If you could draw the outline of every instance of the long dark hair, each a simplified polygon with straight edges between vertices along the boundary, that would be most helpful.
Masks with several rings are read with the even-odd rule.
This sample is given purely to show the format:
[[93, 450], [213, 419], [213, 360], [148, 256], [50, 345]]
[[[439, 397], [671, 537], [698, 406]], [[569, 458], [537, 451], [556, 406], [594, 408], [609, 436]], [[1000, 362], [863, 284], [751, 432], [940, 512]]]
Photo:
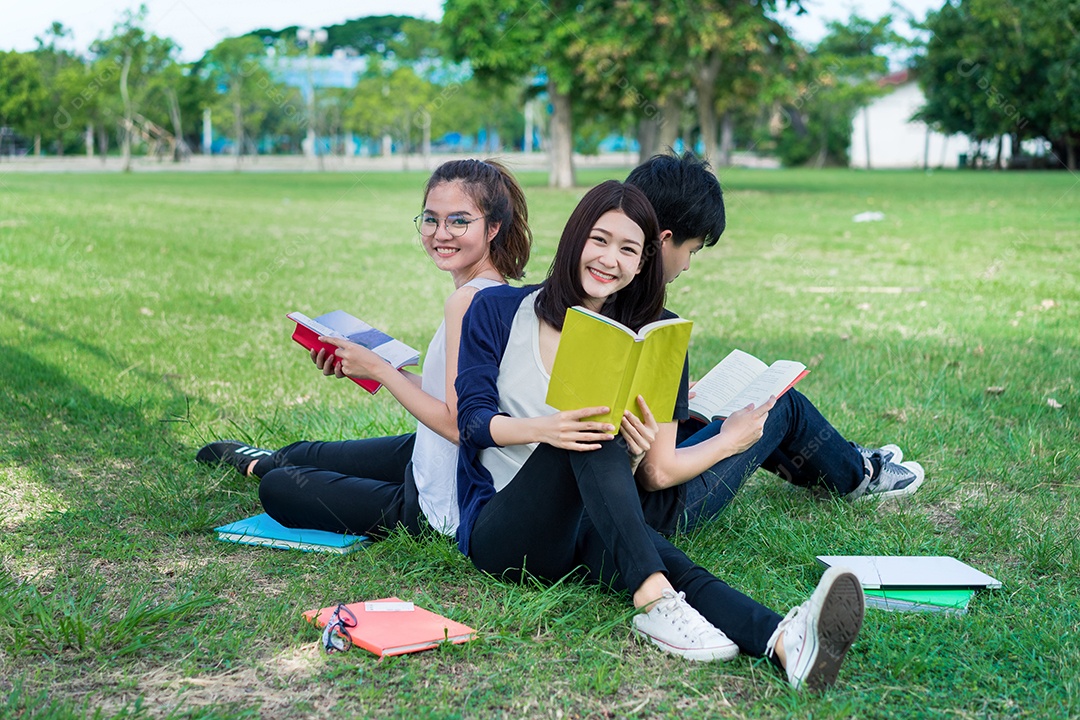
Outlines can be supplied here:
[[424, 203], [433, 187], [445, 182], [460, 182], [465, 192], [485, 217], [485, 228], [492, 223], [500, 223], [499, 231], [491, 242], [489, 252], [495, 268], [506, 278], [521, 279], [530, 254], [533, 235], [528, 223], [528, 211], [524, 193], [510, 171], [498, 161], [467, 159], [445, 162], [434, 171], [425, 186]]
[[659, 318], [665, 302], [665, 287], [660, 253], [659, 230], [655, 212], [643, 192], [634, 186], [610, 179], [595, 187], [584, 196], [569, 218], [563, 232], [553, 261], [535, 304], [537, 316], [561, 331], [566, 311], [569, 307], [583, 304], [586, 298], [580, 276], [580, 259], [593, 227], [602, 215], [613, 210], [621, 211], [642, 229], [645, 239], [641, 259], [641, 270], [627, 286], [608, 298], [602, 309], [603, 314], [635, 330]]

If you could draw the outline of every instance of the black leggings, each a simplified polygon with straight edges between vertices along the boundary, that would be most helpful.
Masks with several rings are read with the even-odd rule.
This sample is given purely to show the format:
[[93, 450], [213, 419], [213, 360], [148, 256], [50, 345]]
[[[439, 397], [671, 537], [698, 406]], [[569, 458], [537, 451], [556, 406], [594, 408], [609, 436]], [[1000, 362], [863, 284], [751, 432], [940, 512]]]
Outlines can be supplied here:
[[748, 654], [762, 656], [768, 640], [781, 619], [779, 615], [726, 585], [702, 568], [646, 524], [624, 445], [617, 440], [604, 443], [599, 451], [575, 452], [540, 444], [509, 485], [495, 495], [479, 513], [471, 534], [471, 558], [478, 569], [519, 582], [524, 573], [552, 582], [574, 572], [616, 589], [635, 591], [649, 575], [662, 571], [677, 591], [684, 591], [688, 602]]
[[383, 537], [399, 523], [412, 535], [420, 532], [418, 495], [412, 472], [411, 461], [415, 434], [335, 442], [297, 442], [259, 460], [252, 473], [261, 478], [259, 493], [263, 507], [270, 516], [287, 527], [316, 529], [339, 533]]

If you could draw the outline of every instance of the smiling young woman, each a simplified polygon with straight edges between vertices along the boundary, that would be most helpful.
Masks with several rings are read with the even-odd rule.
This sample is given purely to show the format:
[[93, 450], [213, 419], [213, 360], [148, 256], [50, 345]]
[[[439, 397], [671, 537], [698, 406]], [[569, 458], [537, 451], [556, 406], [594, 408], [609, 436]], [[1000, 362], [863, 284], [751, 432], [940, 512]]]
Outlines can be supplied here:
[[540, 286], [494, 288], [478, 296], [464, 319], [457, 383], [460, 448], [458, 474], [461, 520], [457, 535], [459, 547], [481, 571], [519, 581], [527, 575], [554, 582], [572, 574], [632, 593], [635, 632], [664, 651], [695, 660], [730, 660], [742, 652], [772, 657], [794, 686], [830, 686], [863, 620], [862, 590], [854, 574], [830, 569], [810, 600], [783, 617], [734, 590], [697, 565], [646, 524], [634, 478], [634, 459], [649, 449], [659, 427], [642, 402], [644, 421], [625, 413], [618, 438], [612, 425], [587, 419], [608, 410], [595, 407], [559, 412], [544, 402], [566, 310], [582, 304], [635, 329], [661, 316], [665, 280], [656, 215], [642, 192], [633, 186], [609, 180], [589, 192], [574, 210], [564, 230], [549, 275]]
[[453, 535], [458, 521], [456, 486], [457, 429], [455, 384], [461, 321], [474, 296], [482, 289], [505, 284], [507, 278], [520, 278], [528, 260], [532, 239], [523, 192], [509, 172], [497, 162], [474, 160], [449, 161], [437, 168], [426, 184], [422, 211], [414, 220], [425, 251], [435, 265], [449, 274], [455, 287], [444, 305], [444, 317], [425, 354], [422, 376], [395, 369], [365, 347], [333, 338], [320, 338], [338, 347], [334, 355], [312, 354], [312, 361], [327, 376], [378, 380], [417, 420], [417, 432], [393, 437], [326, 442], [300, 441], [274, 452], [224, 440], [206, 445], [196, 456], [201, 462], [230, 464], [243, 474], [261, 477], [259, 492], [265, 511], [284, 526], [381, 537], [400, 524], [410, 532], [419, 532], [423, 519], [438, 531]]

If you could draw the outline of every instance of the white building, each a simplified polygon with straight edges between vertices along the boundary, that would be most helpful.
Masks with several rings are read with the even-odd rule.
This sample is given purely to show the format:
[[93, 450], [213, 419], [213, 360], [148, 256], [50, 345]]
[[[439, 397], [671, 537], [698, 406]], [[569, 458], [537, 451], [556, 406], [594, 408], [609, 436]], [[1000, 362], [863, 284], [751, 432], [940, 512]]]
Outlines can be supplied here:
[[[853, 120], [849, 155], [851, 168], [869, 169], [902, 168], [957, 168], [960, 164], [960, 156], [969, 154], [973, 145], [967, 136], [960, 134], [946, 136], [932, 130], [924, 123], [910, 119], [925, 104], [925, 97], [917, 84], [907, 71], [901, 71], [884, 77], [879, 81], [882, 86], [891, 88], [891, 92], [875, 100], [857, 112]], [[1008, 143], [1004, 143], [1003, 160], [1008, 156]]]

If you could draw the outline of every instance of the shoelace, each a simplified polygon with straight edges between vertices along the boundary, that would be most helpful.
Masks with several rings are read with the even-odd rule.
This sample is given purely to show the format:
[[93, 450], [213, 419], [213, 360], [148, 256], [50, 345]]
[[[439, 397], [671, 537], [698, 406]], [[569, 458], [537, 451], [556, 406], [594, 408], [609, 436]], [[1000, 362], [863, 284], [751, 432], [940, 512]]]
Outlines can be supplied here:
[[682, 631], [686, 636], [690, 637], [689, 629], [696, 626], [695, 636], [700, 639], [709, 634], [711, 626], [700, 613], [685, 601], [685, 593], [681, 591], [670, 597], [665, 612]]
[[781, 634], [788, 635], [789, 631], [794, 627], [795, 619], [800, 615], [804, 608], [808, 607], [810, 601], [808, 600], [798, 606], [791, 608], [785, 617], [781, 620], [776, 629], [768, 641], [766, 649], [766, 655], [771, 656], [775, 654], [775, 646]]

